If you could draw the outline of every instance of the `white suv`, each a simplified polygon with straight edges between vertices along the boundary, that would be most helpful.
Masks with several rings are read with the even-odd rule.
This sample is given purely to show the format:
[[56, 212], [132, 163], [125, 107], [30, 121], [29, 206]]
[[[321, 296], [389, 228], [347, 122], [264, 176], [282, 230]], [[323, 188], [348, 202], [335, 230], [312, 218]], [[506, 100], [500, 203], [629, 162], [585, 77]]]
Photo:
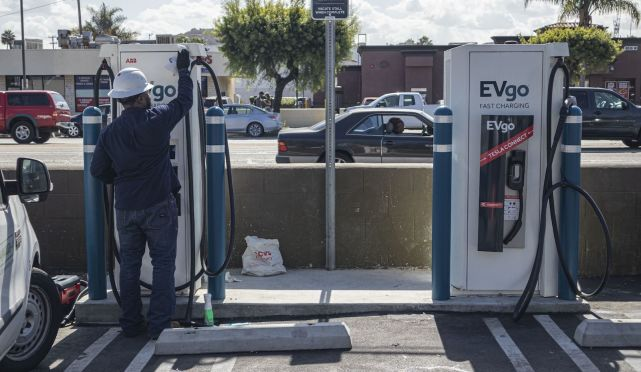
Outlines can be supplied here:
[[45, 165], [37, 160], [20, 158], [17, 163], [16, 180], [7, 180], [0, 171], [0, 371], [26, 371], [35, 368], [49, 351], [56, 337], [61, 318], [60, 294], [52, 279], [43, 271], [37, 268], [40, 255], [38, 241], [29, 219], [23, 203], [32, 203], [44, 201], [52, 187], [49, 174]]

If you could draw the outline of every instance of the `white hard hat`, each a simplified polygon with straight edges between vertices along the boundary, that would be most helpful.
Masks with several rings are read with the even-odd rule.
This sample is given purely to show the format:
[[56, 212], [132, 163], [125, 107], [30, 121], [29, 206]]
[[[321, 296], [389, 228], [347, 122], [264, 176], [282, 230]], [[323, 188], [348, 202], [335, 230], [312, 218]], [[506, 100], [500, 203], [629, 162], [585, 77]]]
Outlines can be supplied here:
[[113, 89], [108, 93], [109, 97], [119, 99], [134, 96], [147, 91], [153, 88], [153, 85], [148, 83], [146, 78], [142, 71], [136, 68], [129, 67], [121, 70], [116, 76], [113, 83]]

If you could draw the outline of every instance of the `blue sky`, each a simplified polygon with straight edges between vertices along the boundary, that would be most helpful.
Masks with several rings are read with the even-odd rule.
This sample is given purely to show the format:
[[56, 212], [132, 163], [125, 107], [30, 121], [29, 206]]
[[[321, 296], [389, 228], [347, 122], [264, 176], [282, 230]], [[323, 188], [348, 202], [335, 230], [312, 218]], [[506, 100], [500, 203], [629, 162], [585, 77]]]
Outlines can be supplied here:
[[[530, 34], [533, 29], [557, 21], [558, 7], [547, 3], [533, 2], [528, 8], [524, 8], [522, 0], [355, 0], [351, 0], [350, 4], [362, 22], [361, 32], [367, 34], [367, 44], [374, 45], [396, 44], [411, 38], [417, 39], [423, 35], [427, 35], [438, 44], [446, 44], [450, 42], [489, 42], [492, 35]], [[193, 27], [210, 28], [215, 18], [222, 15], [222, 0], [105, 0], [108, 6], [122, 8], [127, 18], [126, 26], [138, 32], [143, 40], [158, 33], [178, 33], [187, 31]], [[24, 0], [24, 8], [28, 9], [45, 5], [38, 9], [25, 11], [25, 35], [29, 37], [45, 39], [55, 34], [58, 28], [70, 28], [77, 25], [77, 0]], [[0, 30], [11, 29], [20, 37], [20, 14], [8, 14], [19, 10], [19, 0], [0, 0]], [[595, 21], [612, 29], [615, 16], [594, 16]], [[620, 36], [630, 35], [630, 17], [622, 16]], [[83, 21], [88, 15], [86, 6], [97, 6], [103, 1], [81, 0]], [[633, 35], [641, 35], [639, 29], [633, 25], [631, 31]]]

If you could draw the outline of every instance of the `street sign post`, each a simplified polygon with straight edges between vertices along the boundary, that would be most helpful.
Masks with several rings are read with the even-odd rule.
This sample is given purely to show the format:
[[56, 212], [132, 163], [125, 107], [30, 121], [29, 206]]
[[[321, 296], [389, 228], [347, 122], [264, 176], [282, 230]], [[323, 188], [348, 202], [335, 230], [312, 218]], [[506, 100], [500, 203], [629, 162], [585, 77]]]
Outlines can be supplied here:
[[349, 7], [348, 0], [312, 0], [312, 18], [316, 20], [326, 20], [332, 17], [335, 19], [346, 19], [349, 14]]
[[325, 33], [325, 55], [326, 59], [325, 90], [326, 126], [325, 151], [326, 173], [325, 181], [326, 207], [326, 229], [325, 233], [326, 243], [326, 269], [335, 270], [335, 153], [335, 38], [336, 20], [348, 18], [348, 0], [312, 0], [312, 18], [316, 20], [324, 20], [326, 24]]

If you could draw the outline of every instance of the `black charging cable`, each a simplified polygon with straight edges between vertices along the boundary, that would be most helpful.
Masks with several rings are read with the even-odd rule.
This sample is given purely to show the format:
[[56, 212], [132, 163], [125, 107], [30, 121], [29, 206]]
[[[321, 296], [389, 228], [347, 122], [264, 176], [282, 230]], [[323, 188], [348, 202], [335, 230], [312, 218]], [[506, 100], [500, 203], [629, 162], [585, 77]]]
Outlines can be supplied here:
[[[570, 105], [567, 100], [569, 93], [569, 71], [560, 56], [549, 75], [547, 105], [547, 128], [546, 147], [547, 161], [544, 182], [544, 186], [537, 249], [532, 269], [525, 288], [515, 307], [512, 320], [517, 321], [524, 315], [536, 289], [542, 262], [547, 221], [547, 208], [549, 203], [555, 245], [563, 273], [570, 287], [576, 295], [583, 299], [587, 299], [598, 295], [606, 285], [611, 262], [612, 244], [610, 233], [603, 214], [592, 197], [581, 187], [566, 180], [552, 184], [552, 171], [553, 163], [564, 128]], [[560, 237], [555, 205], [554, 191], [561, 188], [570, 188], [583, 196], [595, 212], [605, 236], [606, 248], [606, 263], [604, 271], [597, 288], [591, 292], [586, 293], [581, 290], [570, 273], [561, 249]], [[564, 74], [564, 104], [561, 110], [558, 124], [552, 141], [551, 135], [552, 131], [552, 96], [555, 77], [558, 70], [562, 70]]]
[[517, 219], [508, 233], [504, 238], [503, 243], [505, 245], [509, 244], [516, 236], [522, 227], [522, 222], [524, 206], [523, 193], [525, 174], [524, 175], [525, 154], [525, 150], [513, 150], [508, 161], [508, 169], [509, 171], [507, 184], [510, 189], [517, 191], [519, 204], [518, 215]]

